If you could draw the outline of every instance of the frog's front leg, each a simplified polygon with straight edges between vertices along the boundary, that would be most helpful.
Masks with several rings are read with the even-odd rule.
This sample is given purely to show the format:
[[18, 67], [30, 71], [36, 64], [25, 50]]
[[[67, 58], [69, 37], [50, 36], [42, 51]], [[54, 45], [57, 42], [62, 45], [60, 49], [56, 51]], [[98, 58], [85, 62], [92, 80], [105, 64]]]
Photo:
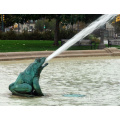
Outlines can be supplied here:
[[39, 83], [39, 77], [34, 77], [33, 80], [33, 82], [34, 94], [40, 96], [44, 96], [41, 90]]

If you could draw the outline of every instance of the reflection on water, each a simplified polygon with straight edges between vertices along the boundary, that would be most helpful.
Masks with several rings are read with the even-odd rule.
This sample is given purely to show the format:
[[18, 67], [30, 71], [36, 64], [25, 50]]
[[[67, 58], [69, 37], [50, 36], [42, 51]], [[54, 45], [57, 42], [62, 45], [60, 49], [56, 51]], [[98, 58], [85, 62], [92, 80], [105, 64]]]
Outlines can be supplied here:
[[[1, 89], [0, 96], [0, 106], [5, 105], [13, 105], [17, 106], [19, 105], [26, 106], [30, 105], [31, 106], [78, 106], [82, 105], [89, 106], [112, 105], [120, 105], [120, 71], [119, 73], [120, 67], [120, 57], [85, 57], [81, 58], [58, 58], [51, 60], [48, 66], [42, 71], [40, 81], [40, 85], [45, 96], [42, 97], [38, 97], [30, 98], [11, 95], [11, 93], [8, 89], [9, 84], [15, 81], [19, 73], [23, 71], [30, 63], [34, 61], [34, 60], [11, 61], [7, 62], [0, 62], [0, 85]], [[86, 95], [83, 97], [64, 97], [64, 94], [77, 94]]]

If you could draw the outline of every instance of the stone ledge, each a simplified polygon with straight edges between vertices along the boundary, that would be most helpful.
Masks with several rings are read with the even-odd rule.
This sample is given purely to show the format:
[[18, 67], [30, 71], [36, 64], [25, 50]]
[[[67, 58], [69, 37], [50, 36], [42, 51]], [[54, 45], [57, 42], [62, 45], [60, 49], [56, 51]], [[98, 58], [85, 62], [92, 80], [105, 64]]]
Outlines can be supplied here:
[[[88, 57], [92, 56], [90, 57], [97, 56], [120, 56], [120, 50], [115, 48], [104, 48], [106, 49], [98, 50], [77, 50], [65, 51], [59, 55], [57, 56], [56, 57], [56, 58], [67, 57]], [[55, 51], [32, 51], [30, 52], [12, 52], [0, 53], [0, 61], [4, 61], [15, 60], [32, 59], [33, 59], [41, 57], [47, 57]]]

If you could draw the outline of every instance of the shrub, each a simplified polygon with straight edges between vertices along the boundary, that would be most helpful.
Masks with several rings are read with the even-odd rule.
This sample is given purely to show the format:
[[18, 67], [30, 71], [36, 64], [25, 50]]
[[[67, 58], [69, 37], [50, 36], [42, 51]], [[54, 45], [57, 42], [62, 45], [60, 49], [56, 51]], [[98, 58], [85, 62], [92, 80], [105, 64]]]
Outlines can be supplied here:
[[100, 43], [100, 39], [91, 34], [91, 35], [88, 36], [88, 37], [91, 41], [95, 41], [94, 42], [99, 44]]
[[6, 39], [12, 40], [16, 40], [16, 33], [14, 31], [10, 30], [9, 32], [3, 33], [2, 34], [2, 35], [1, 39], [8, 40]]
[[2, 38], [2, 31], [0, 31], [0, 41]]
[[42, 32], [41, 35], [41, 40], [53, 40], [54, 39], [54, 35], [53, 31], [44, 31], [46, 32]]
[[29, 40], [41, 40], [41, 36], [39, 32], [37, 31], [36, 31], [32, 33], [29, 33], [30, 37]]
[[[9, 31], [5, 33], [2, 33], [1, 31], [0, 35], [0, 39], [3, 40], [53, 40], [54, 38], [54, 32], [52, 31], [47, 31], [41, 32], [35, 31], [30, 33], [26, 31], [25, 31], [22, 33], [16, 33], [13, 31]], [[59, 40], [64, 39], [69, 39], [73, 37], [77, 32], [76, 31], [68, 30], [61, 30], [60, 33]]]
[[69, 39], [73, 37], [77, 32], [76, 31], [68, 30], [61, 30], [60, 33], [60, 39]]
[[13, 32], [15, 31], [9, 31], [5, 33], [1, 32], [0, 33], [0, 39], [3, 40], [53, 40], [54, 38], [54, 33], [51, 31], [39, 32], [37, 31], [29, 33], [26, 31], [22, 32], [24, 33], [18, 33], [20, 34]]

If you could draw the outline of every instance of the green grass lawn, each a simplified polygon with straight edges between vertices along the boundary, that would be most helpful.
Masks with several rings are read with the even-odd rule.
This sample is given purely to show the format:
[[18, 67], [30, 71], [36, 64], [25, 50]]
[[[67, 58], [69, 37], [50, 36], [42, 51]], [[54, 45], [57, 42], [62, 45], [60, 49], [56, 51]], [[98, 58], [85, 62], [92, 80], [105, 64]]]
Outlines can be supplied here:
[[[53, 41], [47, 40], [0, 40], [0, 52], [16, 52], [31, 51], [53, 51], [57, 50], [60, 46], [53, 46]], [[72, 47], [71, 47], [67, 50], [88, 50], [92, 48], [89, 46], [74, 46]], [[61, 43], [59, 40], [59, 44], [61, 45]]]
[[[117, 47], [115, 48], [120, 49], [120, 46], [118, 45], [113, 45], [110, 47]], [[104, 45], [107, 47], [108, 47], [108, 45]]]
[[[53, 51], [57, 50], [60, 46], [53, 46], [53, 41], [47, 40], [0, 40], [0, 52], [17, 52], [32, 51]], [[89, 46], [73, 46], [68, 49], [69, 50], [91, 50], [91, 47]], [[116, 48], [120, 49], [120, 46], [113, 46], [111, 47], [116, 47]], [[61, 45], [61, 43], [59, 40], [59, 44]], [[98, 44], [96, 47], [97, 50], [98, 46]], [[108, 47], [107, 44], [106, 47]]]
[[29, 51], [41, 51], [52, 50], [56, 50], [58, 47], [52, 45], [53, 43], [53, 41], [43, 40], [45, 41], [39, 40], [0, 40], [0, 52], [14, 52]]

